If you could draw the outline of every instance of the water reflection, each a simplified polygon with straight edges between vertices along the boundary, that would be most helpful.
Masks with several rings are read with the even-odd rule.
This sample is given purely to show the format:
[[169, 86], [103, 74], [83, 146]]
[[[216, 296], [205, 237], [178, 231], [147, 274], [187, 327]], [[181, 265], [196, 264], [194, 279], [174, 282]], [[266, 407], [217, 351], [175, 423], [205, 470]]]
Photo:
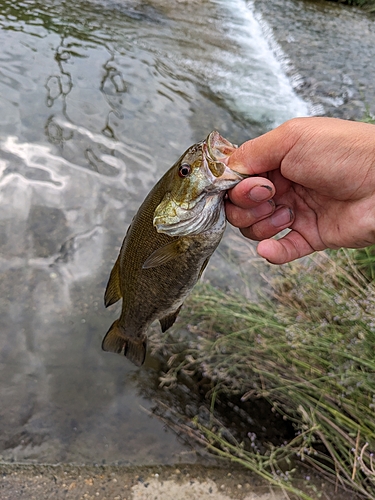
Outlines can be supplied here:
[[[234, 142], [240, 142], [291, 116], [308, 113], [305, 105], [295, 96], [251, 14], [241, 0], [204, 2], [173, 3], [158, 1], [140, 2], [40, 2], [29, 0], [14, 2], [0, 0], [0, 108], [2, 119], [0, 126], [0, 303], [1, 339], [0, 362], [0, 454], [7, 460], [144, 463], [186, 461], [185, 449], [171, 433], [162, 433], [162, 424], [142, 411], [153, 403], [139, 393], [138, 383], [154, 385], [155, 374], [149, 361], [140, 380], [137, 370], [120, 357], [106, 354], [100, 350], [101, 339], [117, 312], [104, 310], [102, 298], [106, 280], [129, 222], [147, 191], [183, 150], [215, 128]], [[220, 268], [220, 258], [216, 256], [212, 264]]]

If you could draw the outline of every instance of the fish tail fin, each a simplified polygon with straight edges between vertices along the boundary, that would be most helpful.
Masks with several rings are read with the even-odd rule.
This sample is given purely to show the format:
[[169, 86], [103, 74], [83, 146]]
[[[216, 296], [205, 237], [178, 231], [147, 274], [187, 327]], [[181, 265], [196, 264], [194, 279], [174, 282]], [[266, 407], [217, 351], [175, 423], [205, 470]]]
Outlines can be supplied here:
[[111, 326], [104, 338], [102, 344], [102, 349], [105, 351], [114, 352], [125, 356], [137, 366], [143, 365], [146, 356], [147, 340], [145, 335], [138, 339], [133, 338], [126, 334], [123, 328], [119, 324], [119, 320], [116, 320]]

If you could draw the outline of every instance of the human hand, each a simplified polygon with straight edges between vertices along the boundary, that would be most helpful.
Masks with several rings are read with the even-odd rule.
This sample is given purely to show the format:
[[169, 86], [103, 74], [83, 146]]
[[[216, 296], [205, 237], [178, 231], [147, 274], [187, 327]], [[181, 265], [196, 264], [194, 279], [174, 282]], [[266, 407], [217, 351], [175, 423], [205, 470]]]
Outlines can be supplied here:
[[[244, 173], [264, 176], [245, 179], [230, 191], [226, 206], [226, 212], [229, 222], [240, 229], [244, 236], [259, 241], [257, 252], [263, 257], [274, 264], [282, 264], [325, 248], [361, 248], [375, 243], [375, 125], [330, 118], [293, 118], [273, 130], [253, 140], [244, 143], [229, 157], [228, 164], [232, 169]], [[279, 240], [271, 238], [287, 227], [291, 231]]]

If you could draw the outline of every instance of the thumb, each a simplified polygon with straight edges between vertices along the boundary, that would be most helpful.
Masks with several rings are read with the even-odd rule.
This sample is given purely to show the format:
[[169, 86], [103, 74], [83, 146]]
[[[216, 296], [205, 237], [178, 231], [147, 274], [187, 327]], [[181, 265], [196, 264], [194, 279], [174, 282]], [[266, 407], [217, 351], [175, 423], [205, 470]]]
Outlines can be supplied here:
[[260, 136], [244, 143], [232, 153], [228, 160], [228, 166], [235, 171], [252, 175], [255, 174], [262, 174], [266, 172], [280, 168], [283, 159], [299, 139], [298, 127], [294, 124], [300, 119], [294, 119], [286, 122], [275, 129]]

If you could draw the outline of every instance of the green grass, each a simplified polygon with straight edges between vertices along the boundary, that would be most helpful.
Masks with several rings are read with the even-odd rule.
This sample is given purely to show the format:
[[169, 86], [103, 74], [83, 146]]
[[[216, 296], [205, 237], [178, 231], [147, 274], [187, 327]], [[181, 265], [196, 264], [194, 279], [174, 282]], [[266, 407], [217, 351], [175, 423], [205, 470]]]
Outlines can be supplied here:
[[[293, 263], [287, 266], [271, 282], [271, 292], [254, 303], [236, 292], [226, 293], [206, 283], [198, 286], [182, 311], [182, 323], [193, 335], [181, 337], [181, 327], [163, 340], [170, 355], [170, 369], [163, 379], [163, 383], [171, 385], [182, 372], [206, 378], [212, 382], [211, 398], [212, 426], [195, 418], [193, 423], [207, 447], [218, 455], [238, 462], [300, 498], [309, 499], [309, 494], [296, 488], [293, 478], [294, 464], [299, 461], [316, 469], [333, 480], [368, 498], [375, 499], [375, 466], [372, 454], [375, 450], [375, 288], [373, 283], [375, 272], [375, 247], [359, 251], [343, 251], [319, 254], [305, 264]], [[251, 448], [250, 437], [244, 436], [239, 440], [232, 437], [215, 420], [216, 401], [221, 394], [240, 395], [242, 400], [263, 397], [286, 419], [293, 423], [296, 437], [279, 447], [269, 445], [267, 451], [261, 453]]]

